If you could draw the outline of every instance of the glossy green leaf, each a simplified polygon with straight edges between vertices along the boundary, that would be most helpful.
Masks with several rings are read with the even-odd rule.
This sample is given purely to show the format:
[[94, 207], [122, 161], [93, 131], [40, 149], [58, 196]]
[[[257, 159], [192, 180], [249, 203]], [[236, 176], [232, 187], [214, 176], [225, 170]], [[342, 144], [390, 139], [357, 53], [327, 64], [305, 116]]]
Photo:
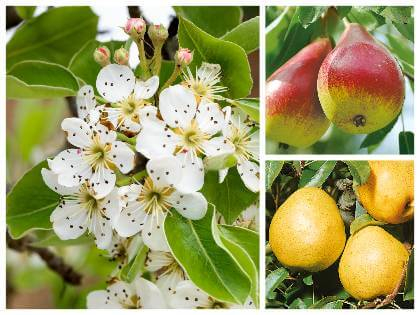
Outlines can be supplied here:
[[313, 281], [312, 274], [309, 275], [303, 278], [304, 285], [305, 284], [309, 286], [313, 285]]
[[396, 57], [400, 64], [404, 73], [409, 76], [413, 81], [414, 75], [414, 44], [408, 40], [401, 36], [396, 36], [392, 34], [387, 34], [386, 37], [388, 41], [388, 45], [387, 46], [393, 55]]
[[242, 47], [248, 54], [258, 49], [259, 47], [259, 24], [260, 20], [258, 16], [248, 20], [240, 24], [236, 27], [221, 37], [221, 39], [235, 43]]
[[352, 22], [361, 24], [369, 31], [375, 30], [377, 28], [385, 23], [385, 19], [379, 15], [372, 11], [367, 7], [353, 7], [347, 15], [348, 19]]
[[258, 233], [248, 229], [240, 227], [224, 225], [220, 225], [219, 227], [220, 235], [220, 240], [216, 236], [215, 239], [222, 243], [225, 248], [236, 260], [243, 271], [248, 277], [251, 283], [251, 289], [250, 293], [255, 305], [259, 306], [259, 284], [258, 286], [259, 278], [258, 272], [259, 260], [259, 238]]
[[328, 296], [319, 300], [315, 303], [310, 306], [309, 308], [312, 309], [341, 309], [343, 304], [343, 302], [339, 300], [341, 300], [341, 298], [334, 296]]
[[337, 162], [335, 161], [325, 161], [315, 174], [314, 174], [310, 180], [305, 186], [308, 187], [321, 187], [332, 172]]
[[361, 185], [365, 183], [369, 177], [370, 173], [370, 167], [368, 161], [344, 161], [348, 166], [351, 174], [353, 178], [353, 185]]
[[268, 297], [270, 293], [274, 291], [289, 275], [289, 274], [288, 270], [282, 267], [281, 267], [269, 273], [265, 280], [265, 286], [266, 284], [265, 291], [266, 297]]
[[326, 11], [327, 7], [317, 6], [300, 6], [297, 12], [299, 20], [299, 21], [305, 29], [306, 28], [320, 18], [325, 11]]
[[24, 20], [27, 20], [33, 17], [33, 15], [36, 9], [36, 6], [16, 6], [15, 8], [16, 12], [19, 16], [21, 18]]
[[219, 39], [210, 35], [199, 28], [191, 22], [181, 17], [179, 23], [178, 35], [180, 46], [188, 48], [194, 51], [194, 58], [189, 68], [196, 69], [204, 62], [220, 64], [222, 73], [221, 84], [228, 88], [228, 96], [235, 99], [239, 98], [248, 97], [253, 84], [249, 65], [246, 53], [243, 48], [236, 44]]
[[189, 20], [202, 30], [216, 37], [220, 37], [224, 35], [229, 31], [233, 29], [238, 25], [239, 25], [242, 19], [242, 11], [240, 7], [236, 6], [184, 6], [180, 7], [174, 7], [175, 11], [179, 17], [182, 17]]
[[251, 119], [258, 123], [259, 123], [259, 110], [260, 100], [257, 98], [241, 98], [243, 99], [238, 99], [234, 101], [233, 102], [234, 105], [238, 107], [247, 114], [248, 114]]
[[409, 18], [409, 22], [407, 23], [403, 23], [393, 22], [393, 24], [400, 33], [402, 35], [406, 38], [412, 42], [414, 42], [414, 18]]
[[297, 172], [301, 172], [301, 175], [299, 181], [299, 188], [305, 187], [311, 180], [313, 176], [317, 173], [320, 168], [324, 165], [325, 161], [310, 161], [306, 162], [304, 167], [302, 168], [299, 161], [294, 161], [294, 166]]
[[221, 301], [239, 304], [243, 304], [248, 296], [250, 291], [250, 283], [247, 276], [243, 272], [234, 259], [223, 249], [217, 245], [213, 235], [213, 218], [215, 212], [210, 205], [205, 217], [200, 220], [188, 220], [175, 211], [166, 218], [164, 225], [165, 232], [168, 243], [174, 256], [186, 272], [189, 278], [200, 288], [211, 296]]
[[414, 7], [406, 6], [386, 6], [379, 14], [393, 22], [395, 22], [405, 24], [409, 23], [410, 19], [412, 16], [412, 8]]
[[41, 169], [48, 167], [46, 160], [39, 164], [27, 172], [16, 184], [8, 194], [6, 200], [6, 221], [10, 235], [14, 238], [19, 238], [31, 229], [51, 229], [50, 215], [59, 203], [60, 196], [45, 185], [41, 175]]
[[266, 161], [265, 172], [265, 187], [267, 191], [270, 190], [272, 185], [274, 181], [280, 173], [282, 168], [283, 168], [284, 162], [285, 161]]
[[144, 245], [141, 245], [137, 252], [137, 254], [134, 259], [134, 260], [124, 267], [122, 274], [124, 281], [131, 282], [135, 279], [138, 274], [142, 274], [145, 270], [144, 265], [147, 255], [149, 248], [143, 244]]
[[76, 239], [66, 240], [62, 240], [54, 233], [56, 232], [51, 231], [51, 233], [49, 233], [47, 237], [38, 240], [32, 243], [31, 242], [31, 246], [42, 247], [48, 247], [52, 246], [57, 247], [63, 247], [89, 244], [90, 245], [94, 245], [94, 241], [92, 236], [88, 234], [85, 234]]
[[405, 301], [410, 300], [414, 300], [414, 271], [415, 267], [414, 260], [414, 249], [413, 249], [410, 255], [410, 256], [407, 267], [407, 272], [405, 280], [404, 295], [404, 299]]
[[377, 221], [372, 217], [368, 214], [364, 214], [359, 216], [351, 223], [350, 228], [350, 234], [354, 234], [365, 227], [374, 225], [375, 226], [381, 226], [387, 224], [386, 222]]
[[75, 95], [79, 87], [77, 80], [72, 73], [61, 65], [49, 63], [41, 61], [23, 61], [13, 66], [8, 72], [6, 76], [6, 94], [7, 98], [53, 98], [71, 96]]
[[414, 154], [414, 133], [409, 131], [405, 131], [407, 132], [400, 132], [399, 135], [399, 150], [400, 154]]
[[385, 138], [393, 128], [398, 119], [398, 117], [397, 117], [389, 124], [383, 128], [367, 135], [362, 142], [360, 146], [360, 148], [367, 148], [376, 146], [380, 144]]
[[215, 171], [235, 166], [237, 164], [237, 160], [234, 154], [230, 154], [228, 155], [223, 155], [208, 157], [204, 158], [203, 163], [204, 161], [204, 166], [207, 171]]
[[212, 171], [206, 173], [204, 186], [201, 191], [209, 203], [214, 204], [217, 210], [225, 219], [226, 223], [230, 224], [234, 222], [242, 211], [243, 211], [258, 199], [258, 194], [252, 192], [246, 188], [241, 179], [235, 166], [229, 169], [228, 173], [223, 182], [219, 184], [219, 176], [218, 172]]
[[89, 7], [75, 6], [66, 6], [53, 8], [38, 16], [23, 23], [17, 30], [6, 46], [6, 65], [7, 69], [22, 60], [42, 60], [60, 64], [66, 66], [74, 54], [88, 41], [92, 39], [96, 36], [98, 18]]

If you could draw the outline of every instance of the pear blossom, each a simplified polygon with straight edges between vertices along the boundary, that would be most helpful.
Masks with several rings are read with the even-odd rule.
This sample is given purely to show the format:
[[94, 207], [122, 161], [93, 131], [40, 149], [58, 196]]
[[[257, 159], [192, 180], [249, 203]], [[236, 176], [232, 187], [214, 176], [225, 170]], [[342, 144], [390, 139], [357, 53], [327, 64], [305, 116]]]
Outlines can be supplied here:
[[114, 230], [111, 242], [107, 249], [110, 261], [117, 261], [118, 263], [117, 267], [111, 275], [115, 275], [125, 266], [131, 262], [136, 256], [138, 252], [143, 244], [142, 239], [140, 235], [135, 235], [131, 237], [120, 237]]
[[54, 231], [61, 240], [77, 239], [87, 231], [94, 235], [97, 247], [101, 249], [105, 249], [109, 247], [112, 239], [112, 224], [116, 216], [121, 210], [121, 206], [117, 189], [113, 189], [108, 195], [98, 200], [88, 184], [84, 183], [79, 186], [67, 187], [59, 184], [57, 175], [50, 170], [43, 168], [41, 172], [44, 181], [49, 188], [62, 196], [58, 205], [52, 213], [50, 217]]
[[167, 304], [162, 294], [157, 286], [153, 283], [141, 277], [137, 277], [131, 284], [120, 280], [113, 280], [113, 283], [108, 286], [106, 290], [98, 290], [89, 293], [87, 297], [87, 308], [92, 309], [159, 309], [167, 308]]
[[[240, 176], [246, 187], [253, 192], [259, 192], [259, 165], [253, 161], [258, 161], [259, 157], [259, 130], [254, 131], [254, 124], [250, 121], [248, 116], [238, 109], [232, 109], [229, 107], [225, 107], [227, 123], [223, 129], [223, 134], [235, 148], [233, 154], [237, 161], [237, 169]], [[224, 169], [219, 171], [220, 182], [222, 183], [227, 174], [228, 169]]]
[[95, 108], [97, 104], [96, 99], [93, 88], [89, 85], [86, 85], [79, 89], [79, 90], [76, 97], [76, 101], [77, 111], [78, 117], [88, 122], [88, 116], [91, 111]]
[[152, 98], [159, 86], [159, 76], [154, 76], [146, 81], [141, 81], [136, 78], [133, 72], [128, 66], [115, 64], [111, 64], [102, 68], [97, 77], [96, 86], [99, 93], [105, 100], [112, 103], [98, 108], [101, 115], [101, 120], [109, 121], [115, 128], [134, 133], [138, 133], [141, 128], [141, 121], [146, 118], [156, 118], [157, 109], [148, 99]]
[[190, 280], [186, 280], [179, 282], [169, 299], [169, 303], [172, 308], [194, 309], [211, 308], [246, 308], [255, 309], [255, 305], [250, 297], [249, 297], [243, 305], [228, 303], [219, 301], [210, 296], [200, 289]]
[[67, 140], [78, 148], [64, 150], [48, 162], [50, 169], [58, 175], [58, 183], [63, 186], [70, 187], [81, 185], [84, 181], [88, 181], [88, 187], [97, 199], [104, 197], [112, 191], [115, 185], [116, 177], [115, 170], [117, 169], [125, 174], [132, 170], [134, 166], [134, 160], [135, 154], [126, 143], [116, 140], [117, 136], [115, 132], [100, 124], [88, 124], [80, 118], [65, 118], [62, 123], [62, 128], [67, 134]]
[[247, 208], [243, 211], [242, 211], [234, 223], [234, 225], [243, 227], [251, 229], [257, 231], [259, 230], [259, 207], [258, 202], [252, 204]]
[[174, 188], [179, 180], [182, 171], [180, 163], [175, 157], [166, 157], [149, 160], [146, 166], [148, 175], [142, 184], [139, 183], [121, 187], [119, 191], [124, 203], [121, 212], [115, 220], [114, 227], [118, 234], [123, 237], [129, 237], [141, 231], [143, 241], [151, 250], [169, 251], [163, 229], [163, 223], [166, 215], [174, 209], [178, 211], [181, 215], [189, 219], [196, 220], [203, 218], [207, 210], [207, 201], [201, 193], [197, 192], [184, 193]]
[[174, 85], [162, 91], [159, 98], [159, 111], [165, 123], [147, 120], [143, 123], [148, 125], [137, 135], [136, 150], [148, 158], [171, 156], [175, 155], [182, 167], [181, 180], [174, 184], [177, 189], [186, 192], [190, 192], [200, 190], [204, 183], [204, 170], [202, 157], [216, 156], [231, 153], [234, 149], [233, 145], [222, 136], [218, 135], [224, 124], [224, 116], [218, 105], [205, 100], [201, 101], [197, 107], [196, 98], [190, 90], [180, 85]]
[[145, 263], [145, 269], [156, 274], [156, 284], [164, 295], [168, 296], [171, 295], [180, 281], [186, 280], [187, 277], [182, 267], [178, 263], [174, 257], [170, 252], [149, 250]]

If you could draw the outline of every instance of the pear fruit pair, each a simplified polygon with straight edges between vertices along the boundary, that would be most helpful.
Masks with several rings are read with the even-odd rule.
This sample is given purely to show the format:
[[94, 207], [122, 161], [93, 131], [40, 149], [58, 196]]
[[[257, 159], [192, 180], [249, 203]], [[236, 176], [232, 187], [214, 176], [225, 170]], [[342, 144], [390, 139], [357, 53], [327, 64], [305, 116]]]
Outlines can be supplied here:
[[378, 43], [360, 24], [351, 23], [347, 25], [345, 30], [335, 48], [331, 51], [331, 45], [328, 39], [324, 38], [319, 39], [305, 47], [280, 68], [267, 80], [266, 91], [266, 133], [268, 138], [297, 147], [306, 147], [312, 145], [325, 133], [330, 121], [339, 128], [351, 134], [370, 133], [385, 127], [398, 115], [401, 110], [405, 95], [403, 74], [397, 62], [382, 44]]

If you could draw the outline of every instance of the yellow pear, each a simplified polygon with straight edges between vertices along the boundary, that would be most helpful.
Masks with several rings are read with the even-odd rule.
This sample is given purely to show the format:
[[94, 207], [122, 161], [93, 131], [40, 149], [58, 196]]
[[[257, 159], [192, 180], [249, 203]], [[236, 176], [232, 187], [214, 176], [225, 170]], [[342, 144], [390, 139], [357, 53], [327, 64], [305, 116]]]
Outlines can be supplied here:
[[377, 220], [395, 224], [403, 223], [413, 218], [414, 214], [414, 165], [413, 161], [369, 161], [371, 172], [367, 182], [357, 188], [357, 192], [359, 200], [368, 213]]
[[324, 270], [333, 264], [339, 257], [344, 247], [346, 238], [344, 224], [334, 200], [325, 192], [321, 189], [313, 187], [299, 189], [290, 196], [279, 208], [276, 212], [270, 225], [269, 234], [269, 243], [274, 253], [281, 264], [291, 269], [302, 270], [313, 272]]
[[380, 296], [385, 296], [392, 293], [399, 282], [409, 255], [403, 244], [383, 229], [377, 226], [367, 226], [350, 237], [345, 248], [339, 264], [339, 276], [344, 289], [355, 298], [361, 300], [370, 300]]

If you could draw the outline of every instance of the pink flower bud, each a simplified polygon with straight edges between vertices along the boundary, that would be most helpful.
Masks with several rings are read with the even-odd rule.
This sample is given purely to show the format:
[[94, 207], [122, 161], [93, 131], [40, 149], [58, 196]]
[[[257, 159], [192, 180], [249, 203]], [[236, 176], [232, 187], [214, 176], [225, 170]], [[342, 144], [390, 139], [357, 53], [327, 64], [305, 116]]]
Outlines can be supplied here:
[[125, 48], [121, 47], [114, 52], [114, 60], [117, 64], [124, 65], [128, 65], [129, 59], [129, 53]]
[[177, 64], [178, 65], [182, 66], [186, 66], [190, 64], [193, 58], [193, 53], [187, 48], [179, 48], [175, 55], [175, 61]]
[[125, 33], [131, 36], [137, 36], [145, 33], [146, 28], [146, 24], [143, 18], [129, 18], [126, 23], [124, 29]]
[[97, 63], [103, 67], [109, 64], [110, 64], [110, 50], [105, 46], [100, 46], [95, 50], [93, 55], [94, 59]]

